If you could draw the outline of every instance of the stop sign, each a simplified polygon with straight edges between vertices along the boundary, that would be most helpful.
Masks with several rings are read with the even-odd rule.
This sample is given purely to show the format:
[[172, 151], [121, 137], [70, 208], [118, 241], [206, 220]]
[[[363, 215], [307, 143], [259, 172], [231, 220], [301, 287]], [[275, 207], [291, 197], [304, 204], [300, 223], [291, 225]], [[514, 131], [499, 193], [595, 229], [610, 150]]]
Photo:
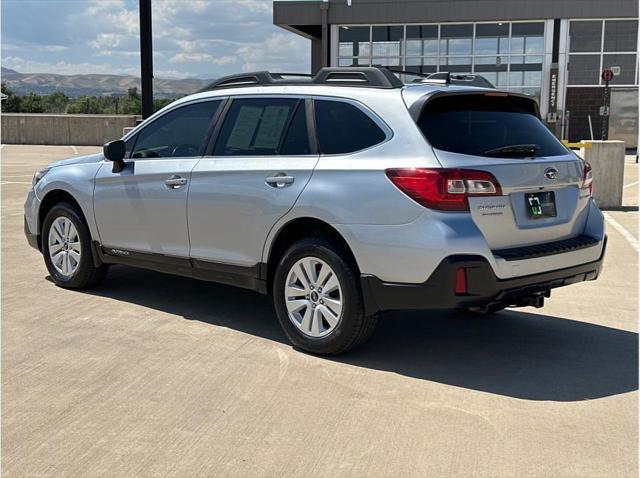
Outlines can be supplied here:
[[604, 69], [601, 76], [603, 81], [608, 82], [612, 81], [614, 77], [614, 74], [612, 70], [610, 69]]

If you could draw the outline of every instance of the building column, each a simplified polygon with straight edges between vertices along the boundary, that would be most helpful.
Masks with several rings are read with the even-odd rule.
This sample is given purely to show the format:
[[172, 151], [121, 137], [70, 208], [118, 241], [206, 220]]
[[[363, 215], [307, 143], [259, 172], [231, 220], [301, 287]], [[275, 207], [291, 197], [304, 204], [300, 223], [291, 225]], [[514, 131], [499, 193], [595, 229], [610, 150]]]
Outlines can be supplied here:
[[329, 2], [323, 2], [320, 4], [321, 14], [321, 67], [329, 67], [330, 42], [330, 34], [328, 20], [328, 16]]

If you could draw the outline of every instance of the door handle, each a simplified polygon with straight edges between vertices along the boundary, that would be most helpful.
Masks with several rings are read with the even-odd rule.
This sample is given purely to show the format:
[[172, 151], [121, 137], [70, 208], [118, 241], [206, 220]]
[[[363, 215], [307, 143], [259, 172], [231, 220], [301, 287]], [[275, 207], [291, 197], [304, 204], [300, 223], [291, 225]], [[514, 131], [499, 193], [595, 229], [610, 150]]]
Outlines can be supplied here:
[[278, 173], [274, 175], [268, 177], [264, 180], [270, 186], [278, 188], [282, 188], [293, 183], [296, 179], [292, 176], [290, 176], [285, 173]]
[[168, 188], [173, 189], [177, 189], [185, 185], [188, 181], [187, 179], [177, 175], [172, 175], [169, 179], [165, 180], [165, 184]]

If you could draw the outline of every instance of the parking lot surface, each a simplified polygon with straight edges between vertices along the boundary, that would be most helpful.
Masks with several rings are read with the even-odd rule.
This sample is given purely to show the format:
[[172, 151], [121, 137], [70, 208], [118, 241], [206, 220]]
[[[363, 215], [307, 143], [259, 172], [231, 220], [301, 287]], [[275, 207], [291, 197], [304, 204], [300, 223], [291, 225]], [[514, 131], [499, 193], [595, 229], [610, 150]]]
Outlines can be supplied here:
[[[1, 151], [2, 197], [2, 474], [8, 477], [37, 476], [344, 476], [629, 477], [638, 475], [638, 328], [638, 212], [632, 207], [607, 212], [609, 241], [604, 270], [599, 280], [555, 290], [544, 309], [513, 309], [488, 318], [450, 313], [396, 313], [384, 315], [372, 340], [363, 348], [338, 358], [318, 358], [295, 351], [285, 340], [268, 299], [250, 291], [119, 266], [113, 267], [101, 288], [87, 292], [68, 291], [52, 285], [39, 252], [28, 247], [22, 231], [22, 207], [34, 171], [52, 161], [99, 150], [87, 147], [3, 146]], [[629, 159], [626, 172], [625, 205], [637, 207], [638, 167]]]

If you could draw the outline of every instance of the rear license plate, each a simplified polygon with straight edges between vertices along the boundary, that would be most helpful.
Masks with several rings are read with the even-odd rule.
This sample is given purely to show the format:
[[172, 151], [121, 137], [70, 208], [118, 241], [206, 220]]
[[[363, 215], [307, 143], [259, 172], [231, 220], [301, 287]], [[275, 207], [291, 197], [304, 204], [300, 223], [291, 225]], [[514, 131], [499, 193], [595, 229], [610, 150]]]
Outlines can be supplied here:
[[529, 193], [525, 194], [525, 200], [529, 218], [534, 219], [556, 217], [557, 215], [555, 199], [555, 193], [552, 191], [545, 192]]

